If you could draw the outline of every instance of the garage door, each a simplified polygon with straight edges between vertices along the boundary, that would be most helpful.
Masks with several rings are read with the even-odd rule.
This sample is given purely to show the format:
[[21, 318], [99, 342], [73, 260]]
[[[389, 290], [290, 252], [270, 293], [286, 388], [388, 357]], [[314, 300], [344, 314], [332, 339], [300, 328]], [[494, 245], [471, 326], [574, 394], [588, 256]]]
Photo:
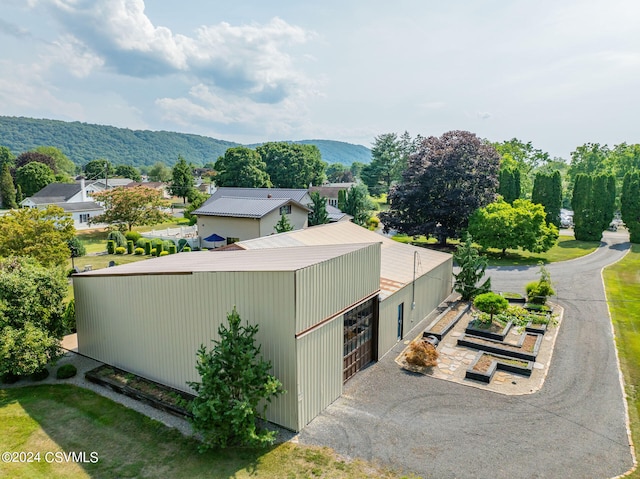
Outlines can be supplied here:
[[375, 323], [376, 317], [375, 305], [377, 304], [377, 297], [371, 299], [344, 314], [344, 358], [343, 379], [344, 383], [365, 366], [374, 360], [376, 333], [377, 328]]

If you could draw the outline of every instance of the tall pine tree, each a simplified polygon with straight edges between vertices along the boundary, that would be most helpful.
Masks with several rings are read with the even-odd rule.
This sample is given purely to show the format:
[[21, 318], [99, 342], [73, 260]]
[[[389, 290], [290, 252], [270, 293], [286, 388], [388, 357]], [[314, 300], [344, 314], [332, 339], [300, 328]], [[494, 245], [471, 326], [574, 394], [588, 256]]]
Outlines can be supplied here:
[[622, 219], [626, 226], [630, 234], [630, 241], [634, 243], [640, 243], [640, 173], [636, 171], [627, 173], [624, 177], [621, 198], [621, 213]]
[[560, 227], [560, 211], [562, 204], [562, 185], [560, 172], [556, 170], [552, 173], [548, 174], [540, 173], [536, 174], [532, 194], [532, 202], [544, 206], [546, 214], [546, 222]]
[[519, 198], [521, 193], [521, 175], [519, 170], [514, 167], [502, 167], [499, 172], [499, 183], [498, 192], [503, 198], [505, 202], [510, 203]]
[[2, 165], [2, 170], [0, 174], [0, 204], [2, 208], [9, 209], [17, 207], [16, 198], [16, 191], [10, 171], [8, 162]]
[[613, 217], [615, 205], [615, 180], [612, 175], [605, 174], [593, 176], [580, 173], [576, 177], [573, 193], [572, 206], [574, 213], [574, 233], [576, 239], [586, 241], [600, 241], [603, 232], [609, 225]]

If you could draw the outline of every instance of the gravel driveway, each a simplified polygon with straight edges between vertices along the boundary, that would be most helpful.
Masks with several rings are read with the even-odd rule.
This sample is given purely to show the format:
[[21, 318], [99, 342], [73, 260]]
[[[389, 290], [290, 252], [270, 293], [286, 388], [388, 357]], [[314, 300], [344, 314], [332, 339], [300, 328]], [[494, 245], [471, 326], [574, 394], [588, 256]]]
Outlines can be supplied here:
[[[633, 466], [626, 424], [626, 417], [618, 366], [601, 276], [602, 267], [620, 259], [630, 247], [624, 234], [606, 233], [603, 244], [594, 254], [578, 259], [548, 266], [557, 294], [555, 300], [566, 309], [547, 380], [541, 391], [526, 396], [506, 396], [426, 376], [411, 374], [400, 369], [393, 360], [405, 346], [401, 343], [381, 360], [357, 375], [345, 385], [344, 394], [303, 430], [299, 436], [300, 443], [326, 445], [345, 455], [378, 462], [425, 477], [446, 478], [608, 478], [624, 473]], [[538, 267], [500, 267], [489, 269], [494, 290], [523, 291], [525, 283], [538, 277]], [[426, 326], [420, 323], [410, 337]]]

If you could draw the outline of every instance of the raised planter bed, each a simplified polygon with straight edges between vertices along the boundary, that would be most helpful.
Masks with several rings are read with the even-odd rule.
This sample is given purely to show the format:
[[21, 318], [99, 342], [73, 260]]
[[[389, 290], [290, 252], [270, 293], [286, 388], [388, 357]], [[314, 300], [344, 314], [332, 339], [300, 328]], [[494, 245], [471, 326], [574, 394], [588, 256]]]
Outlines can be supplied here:
[[479, 352], [474, 361], [468, 368], [465, 374], [465, 378], [479, 381], [489, 383], [497, 370], [501, 370], [529, 377], [533, 369], [533, 362], [522, 360], [515, 360], [509, 357], [498, 355], [487, 354], [486, 352]]
[[544, 335], [547, 330], [548, 324], [544, 323], [537, 323], [529, 322], [525, 327], [525, 331], [542, 335]]
[[526, 302], [523, 307], [527, 310], [534, 312], [550, 313], [552, 312], [552, 308], [550, 306], [537, 304], [530, 303]]
[[433, 321], [423, 333], [423, 337], [434, 336], [440, 341], [456, 324], [462, 316], [468, 312], [470, 308], [470, 303], [456, 302], [450, 306]]
[[469, 335], [491, 339], [497, 341], [504, 341], [505, 336], [509, 333], [512, 324], [510, 320], [504, 327], [495, 321], [487, 327], [483, 327], [482, 323], [476, 320], [470, 321], [470, 322], [465, 329], [465, 333]]
[[92, 382], [109, 388], [119, 393], [143, 402], [157, 409], [182, 417], [190, 417], [193, 415], [177, 404], [180, 399], [188, 401], [194, 398], [194, 396], [178, 390], [132, 374], [117, 368], [105, 364], [85, 373], [86, 379]]
[[539, 334], [525, 332], [517, 345], [511, 345], [489, 339], [475, 337], [464, 334], [457, 340], [457, 345], [488, 352], [489, 353], [530, 361], [535, 361], [538, 353], [543, 336]]
[[518, 304], [524, 304], [526, 303], [526, 299], [524, 296], [517, 293], [505, 292], [503, 292], [499, 294], [509, 301], [509, 303]]

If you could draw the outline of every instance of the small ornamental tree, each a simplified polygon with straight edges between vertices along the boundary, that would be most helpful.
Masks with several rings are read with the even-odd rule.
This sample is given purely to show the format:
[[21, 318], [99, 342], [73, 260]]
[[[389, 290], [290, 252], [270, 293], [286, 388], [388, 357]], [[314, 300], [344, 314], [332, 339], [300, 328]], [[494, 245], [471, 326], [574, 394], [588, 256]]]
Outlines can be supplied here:
[[475, 297], [473, 305], [479, 310], [490, 315], [488, 323], [491, 324], [493, 320], [493, 315], [503, 312], [507, 309], [509, 304], [507, 299], [493, 292], [486, 292]]
[[556, 294], [552, 287], [550, 275], [547, 269], [540, 263], [540, 276], [539, 280], [528, 283], [525, 288], [527, 295], [527, 299], [529, 303], [542, 305], [546, 303], [547, 297]]
[[454, 274], [455, 282], [455, 291], [461, 294], [462, 300], [467, 301], [471, 300], [477, 295], [489, 291], [491, 287], [490, 278], [487, 278], [480, 286], [476, 286], [484, 277], [487, 264], [487, 259], [479, 255], [478, 250], [473, 245], [473, 241], [471, 236], [467, 234], [465, 242], [459, 245], [456, 252], [453, 257], [460, 269], [459, 273]]
[[235, 307], [227, 317], [228, 326], [221, 324], [218, 329], [219, 341], [213, 340], [214, 346], [210, 352], [203, 345], [198, 349], [196, 368], [201, 378], [201, 382], [188, 382], [198, 395], [190, 404], [189, 408], [193, 416], [191, 423], [195, 431], [202, 436], [201, 452], [211, 448], [234, 446], [264, 446], [272, 444], [275, 439], [275, 432], [258, 428], [257, 421], [264, 419], [267, 405], [274, 398], [285, 392], [280, 381], [270, 374], [271, 362], [264, 360], [261, 355], [261, 346], [255, 344], [255, 336], [259, 330], [257, 325], [241, 325], [240, 317]]
[[291, 231], [294, 229], [290, 222], [289, 221], [286, 215], [283, 212], [280, 219], [274, 228], [276, 233], [281, 233]]

